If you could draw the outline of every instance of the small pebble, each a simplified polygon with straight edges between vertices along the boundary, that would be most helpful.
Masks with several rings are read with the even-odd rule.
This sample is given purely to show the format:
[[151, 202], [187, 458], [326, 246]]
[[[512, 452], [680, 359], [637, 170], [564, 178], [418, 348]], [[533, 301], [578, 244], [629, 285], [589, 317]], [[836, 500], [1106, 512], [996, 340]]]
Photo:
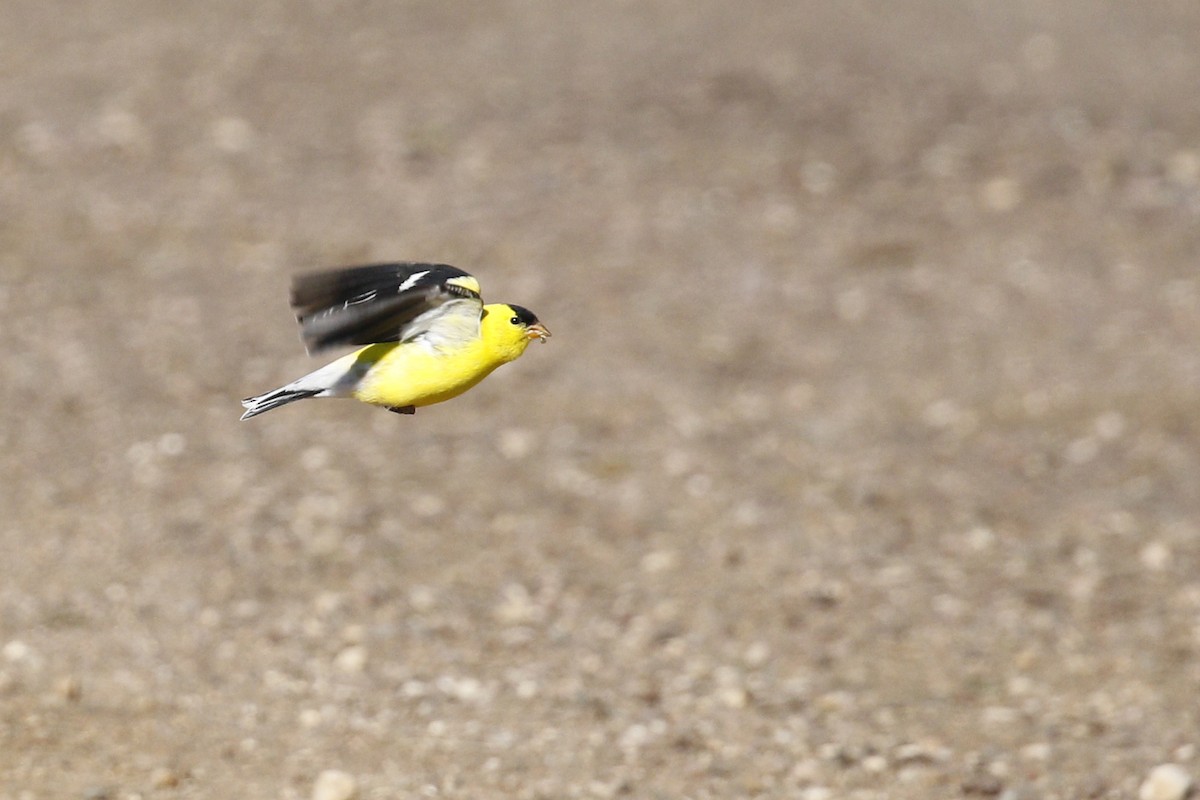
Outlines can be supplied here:
[[646, 554], [641, 560], [640, 564], [642, 571], [648, 574], [667, 572], [675, 568], [678, 562], [678, 558], [677, 553], [673, 550], [657, 550]]
[[186, 450], [187, 442], [185, 435], [175, 432], [169, 432], [160, 436], [156, 443], [156, 448], [159, 453], [163, 455], [173, 457], [181, 455]]
[[1050, 760], [1053, 754], [1052, 748], [1049, 743], [1041, 742], [1037, 742], [1025, 746], [1021, 748], [1020, 753], [1024, 759], [1032, 761], [1040, 761], [1045, 762]]
[[330, 454], [327, 448], [320, 446], [312, 446], [301, 452], [300, 459], [300, 463], [306, 470], [315, 471], [323, 468], [327, 466], [330, 460]]
[[771, 653], [770, 648], [764, 641], [757, 641], [748, 647], [743, 656], [745, 663], [751, 667], [761, 667], [770, 659]]
[[314, 603], [314, 608], [318, 615], [322, 617], [327, 617], [333, 615], [343, 607], [344, 599], [340, 593], [328, 591], [323, 591], [316, 596]]
[[413, 587], [409, 590], [408, 599], [414, 610], [419, 611], [428, 611], [433, 608], [436, 602], [436, 596], [433, 590], [426, 586], [418, 585]]
[[947, 398], [942, 398], [931, 403], [925, 408], [922, 414], [922, 419], [929, 427], [939, 429], [949, 428], [959, 421], [962, 413], [958, 405], [954, 400]]
[[994, 775], [983, 774], [973, 776], [963, 781], [960, 788], [964, 794], [971, 795], [994, 796], [1000, 794], [1004, 788], [1003, 782]]
[[821, 773], [821, 764], [815, 759], [809, 758], [797, 762], [791, 769], [790, 775], [793, 780], [809, 783], [815, 782]]
[[1095, 459], [1100, 450], [1100, 443], [1097, 438], [1090, 436], [1086, 436], [1075, 439], [1067, 445], [1065, 455], [1066, 459], [1073, 464], [1080, 465], [1085, 464]]
[[340, 651], [336, 657], [335, 662], [338, 669], [345, 673], [360, 673], [364, 670], [368, 656], [366, 648], [360, 645], [353, 645], [347, 647]]
[[1142, 565], [1152, 571], [1163, 571], [1171, 564], [1172, 556], [1170, 547], [1161, 541], [1154, 541], [1143, 547], [1139, 555]]
[[1014, 209], [1022, 202], [1022, 194], [1020, 185], [1015, 179], [1004, 177], [997, 177], [985, 183], [980, 190], [980, 194], [983, 205], [988, 209], [995, 212], [1006, 212]]
[[861, 763], [862, 769], [867, 772], [877, 774], [884, 772], [888, 766], [887, 760], [884, 756], [877, 754], [873, 754], [864, 758]]
[[814, 195], [825, 195], [836, 187], [837, 175], [836, 168], [828, 162], [817, 160], [806, 161], [801, 167], [800, 174], [801, 184], [805, 190]]
[[177, 772], [167, 767], [160, 767], [153, 770], [150, 777], [150, 782], [153, 788], [158, 789], [163, 789], [176, 787], [180, 782], [180, 777]]
[[220, 150], [228, 154], [233, 154], [245, 152], [253, 145], [255, 134], [253, 129], [246, 120], [236, 117], [225, 117], [215, 121], [211, 127], [211, 134], [214, 145]]
[[29, 122], [19, 128], [16, 133], [16, 144], [19, 152], [24, 155], [42, 160], [46, 160], [62, 149], [63, 145], [62, 139], [51, 125], [39, 122]]
[[412, 512], [422, 519], [429, 519], [435, 517], [442, 513], [446, 507], [446, 501], [442, 498], [434, 494], [423, 494], [415, 496], [411, 501], [410, 506]]
[[358, 787], [356, 779], [348, 773], [338, 770], [325, 770], [319, 774], [312, 791], [312, 800], [352, 800], [358, 796]]
[[34, 654], [32, 648], [20, 640], [13, 639], [5, 644], [2, 651], [5, 659], [10, 662], [15, 663], [31, 660]]
[[987, 550], [993, 545], [996, 540], [996, 535], [990, 528], [983, 526], [976, 526], [968, 531], [965, 536], [967, 545], [972, 551], [981, 552]]
[[749, 698], [747, 693], [743, 688], [734, 686], [721, 689], [718, 694], [721, 701], [726, 707], [733, 709], [738, 709], [746, 707]]
[[536, 443], [534, 434], [527, 429], [511, 428], [502, 431], [497, 438], [497, 448], [503, 457], [510, 460], [518, 460], [524, 458], [533, 450]]
[[1010, 724], [1016, 721], [1018, 717], [1017, 711], [1012, 708], [1001, 706], [990, 706], [983, 709], [982, 716], [985, 725], [993, 725]]
[[1180, 150], [1173, 154], [1167, 161], [1167, 173], [1169, 178], [1176, 183], [1188, 187], [1196, 186], [1200, 181], [1200, 153], [1192, 150]]
[[76, 702], [82, 697], [82, 688], [80, 680], [73, 676], [66, 676], [58, 681], [55, 686], [56, 692], [60, 699], [69, 702]]
[[513, 625], [530, 623], [539, 620], [544, 614], [544, 610], [538, 605], [525, 587], [517, 583], [511, 583], [503, 589], [503, 598], [492, 611], [494, 616], [500, 623]]
[[109, 109], [100, 116], [96, 123], [96, 132], [104, 143], [126, 150], [133, 150], [144, 146], [149, 138], [149, 131], [137, 116], [127, 111], [120, 109]]
[[1191, 777], [1181, 766], [1171, 763], [1166, 763], [1154, 767], [1139, 788], [1138, 795], [1139, 800], [1184, 800], [1188, 795], [1192, 787], [1193, 782]]
[[1126, 428], [1126, 422], [1124, 417], [1121, 413], [1114, 411], [1108, 411], [1097, 416], [1093, 424], [1096, 434], [1105, 441], [1111, 441], [1119, 438], [1124, 432]]
[[897, 746], [892, 755], [894, 761], [898, 764], [933, 764], [947, 761], [950, 757], [949, 749], [936, 742], [912, 742]]

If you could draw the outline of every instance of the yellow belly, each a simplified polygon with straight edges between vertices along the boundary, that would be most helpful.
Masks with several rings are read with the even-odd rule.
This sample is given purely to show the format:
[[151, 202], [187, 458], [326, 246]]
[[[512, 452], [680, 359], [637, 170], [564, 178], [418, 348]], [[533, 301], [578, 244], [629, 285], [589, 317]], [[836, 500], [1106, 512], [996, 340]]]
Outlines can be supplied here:
[[358, 364], [372, 364], [353, 391], [355, 398], [367, 403], [385, 406], [426, 406], [453, 398], [473, 387], [502, 363], [488, 356], [482, 344], [470, 344], [449, 354], [417, 344], [384, 343], [369, 346], [352, 355]]

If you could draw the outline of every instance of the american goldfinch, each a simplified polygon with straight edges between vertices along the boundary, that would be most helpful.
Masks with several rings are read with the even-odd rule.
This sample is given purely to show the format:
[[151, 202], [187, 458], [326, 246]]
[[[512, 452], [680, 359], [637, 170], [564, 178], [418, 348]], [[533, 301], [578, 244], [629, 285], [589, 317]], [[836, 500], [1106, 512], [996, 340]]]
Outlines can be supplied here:
[[244, 420], [293, 401], [313, 397], [350, 397], [403, 414], [415, 414], [416, 408], [448, 400], [472, 388], [498, 367], [519, 357], [534, 338], [544, 342], [551, 334], [532, 312], [518, 305], [482, 303], [478, 280], [451, 265], [404, 262], [353, 267], [298, 275], [292, 283], [291, 300], [309, 354], [342, 345], [367, 345], [276, 390], [243, 400]]

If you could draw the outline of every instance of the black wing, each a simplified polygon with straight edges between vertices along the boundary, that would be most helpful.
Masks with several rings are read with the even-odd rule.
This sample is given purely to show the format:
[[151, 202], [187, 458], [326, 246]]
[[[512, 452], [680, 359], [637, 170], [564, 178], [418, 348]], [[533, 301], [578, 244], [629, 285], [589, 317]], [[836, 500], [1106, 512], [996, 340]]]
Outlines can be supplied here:
[[296, 276], [292, 283], [291, 304], [296, 313], [304, 343], [310, 353], [342, 345], [361, 345], [405, 340], [423, 332], [437, 316], [429, 314], [446, 303], [456, 300], [481, 304], [477, 280], [464, 271], [446, 264], [399, 262], [322, 271]]

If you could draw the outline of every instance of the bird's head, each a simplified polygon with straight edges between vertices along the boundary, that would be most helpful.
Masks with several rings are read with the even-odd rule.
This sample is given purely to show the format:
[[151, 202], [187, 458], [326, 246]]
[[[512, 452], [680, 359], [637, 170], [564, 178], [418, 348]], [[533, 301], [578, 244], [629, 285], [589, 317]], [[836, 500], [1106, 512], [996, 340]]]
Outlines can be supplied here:
[[501, 356], [506, 361], [511, 361], [520, 356], [532, 340], [537, 339], [544, 343], [551, 335], [549, 331], [532, 312], [521, 306], [505, 304], [490, 304], [484, 306], [481, 324], [483, 337]]

